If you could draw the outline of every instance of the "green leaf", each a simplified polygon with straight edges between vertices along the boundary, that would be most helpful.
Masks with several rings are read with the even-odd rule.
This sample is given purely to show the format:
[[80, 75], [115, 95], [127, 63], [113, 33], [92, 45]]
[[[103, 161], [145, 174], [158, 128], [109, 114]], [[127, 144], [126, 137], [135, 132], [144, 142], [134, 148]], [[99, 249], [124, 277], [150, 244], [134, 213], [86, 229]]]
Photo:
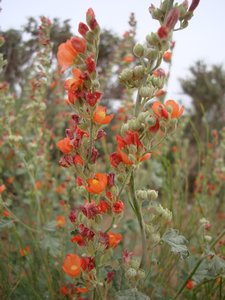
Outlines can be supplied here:
[[150, 300], [150, 298], [146, 295], [138, 291], [136, 290], [138, 289], [126, 289], [128, 290], [119, 291], [116, 295], [115, 300]]
[[41, 248], [45, 250], [49, 250], [50, 256], [51, 254], [54, 258], [55, 257], [59, 256], [61, 251], [60, 252], [60, 247], [61, 245], [59, 241], [56, 237], [49, 235], [45, 235], [40, 242], [40, 244]]
[[182, 258], [184, 259], [188, 257], [189, 256], [189, 252], [186, 245], [184, 245], [188, 242], [184, 236], [180, 235], [179, 236], [179, 231], [171, 228], [172, 229], [168, 229], [164, 235], [162, 236], [161, 240], [171, 246], [171, 251], [175, 253], [179, 253], [181, 257]]
[[56, 221], [52, 220], [54, 221], [51, 221], [45, 224], [43, 228], [45, 231], [52, 232], [56, 231]]
[[221, 258], [220, 257], [215, 255], [210, 262], [209, 267], [209, 273], [211, 276], [215, 276], [215, 277], [221, 274], [225, 274], [225, 260]]
[[1, 221], [0, 224], [0, 232], [1, 230], [1, 229], [10, 228], [15, 224], [11, 221]]

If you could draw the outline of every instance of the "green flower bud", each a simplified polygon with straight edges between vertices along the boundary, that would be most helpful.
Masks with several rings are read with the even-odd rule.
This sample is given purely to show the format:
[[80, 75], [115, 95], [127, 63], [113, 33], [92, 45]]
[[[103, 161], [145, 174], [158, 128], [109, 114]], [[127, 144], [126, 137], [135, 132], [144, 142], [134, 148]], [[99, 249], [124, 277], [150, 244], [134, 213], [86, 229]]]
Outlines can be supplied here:
[[148, 190], [147, 192], [147, 196], [150, 201], [153, 201], [157, 199], [158, 197], [158, 192], [154, 190]]
[[206, 242], [211, 242], [212, 241], [212, 237], [208, 235], [205, 235], [204, 238]]
[[156, 124], [156, 118], [153, 116], [148, 116], [148, 119], [147, 117], [146, 121], [149, 126], [152, 126]]
[[146, 39], [149, 44], [153, 46], [157, 46], [160, 45], [160, 41], [158, 35], [155, 33], [151, 33], [151, 34], [146, 36]]
[[146, 275], [144, 270], [143, 269], [139, 269], [137, 273], [137, 277], [140, 279], [144, 279]]
[[125, 135], [125, 133], [129, 130], [129, 126], [126, 122], [126, 124], [123, 124], [121, 128], [121, 134], [124, 135]]
[[127, 68], [128, 69], [124, 69], [119, 77], [120, 81], [125, 82], [131, 80], [133, 77], [133, 72], [132, 70]]
[[139, 269], [140, 263], [140, 259], [136, 258], [133, 258], [130, 263], [131, 267], [137, 270]]
[[134, 69], [134, 76], [136, 80], [138, 79], [142, 79], [144, 75], [145, 71], [145, 68], [142, 66], [136, 66]]
[[152, 90], [151, 88], [147, 86], [144, 86], [139, 89], [139, 93], [141, 97], [148, 98], [152, 96]]
[[144, 47], [139, 43], [135, 45], [133, 49], [133, 52], [136, 57], [142, 57], [144, 54]]
[[129, 268], [126, 272], [127, 277], [129, 278], [133, 278], [137, 275], [137, 271], [133, 268]]
[[138, 198], [142, 200], [146, 200], [148, 197], [147, 191], [145, 190], [138, 190], [137, 193], [136, 192]]
[[147, 48], [145, 52], [145, 57], [151, 61], [153, 61], [157, 58], [158, 54], [158, 51], [152, 48]]

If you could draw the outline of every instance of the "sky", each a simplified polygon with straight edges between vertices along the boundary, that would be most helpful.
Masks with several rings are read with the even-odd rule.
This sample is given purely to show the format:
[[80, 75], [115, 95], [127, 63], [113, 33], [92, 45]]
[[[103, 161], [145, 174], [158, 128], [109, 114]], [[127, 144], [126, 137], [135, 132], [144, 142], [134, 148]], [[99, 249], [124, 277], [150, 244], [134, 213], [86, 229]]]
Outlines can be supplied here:
[[[21, 29], [29, 16], [38, 17], [42, 15], [51, 18], [57, 17], [62, 20], [69, 19], [75, 34], [77, 34], [77, 26], [80, 21], [85, 21], [85, 13], [90, 6], [94, 9], [98, 22], [102, 28], [109, 29], [121, 36], [128, 28], [128, 21], [130, 13], [134, 11], [137, 21], [137, 42], [144, 42], [146, 34], [157, 30], [158, 24], [157, 20], [152, 20], [148, 10], [151, 3], [158, 7], [160, 0], [104, 0], [40, 0], [36, 1], [24, 0], [0, 0], [1, 13], [0, 26], [1, 30], [5, 30], [10, 28]], [[197, 8], [189, 26], [185, 30], [179, 31], [174, 34], [174, 39], [176, 43], [168, 90], [168, 97], [177, 100], [189, 101], [182, 93], [178, 78], [186, 78], [190, 75], [188, 69], [198, 60], [204, 60], [208, 65], [217, 64], [222, 64], [225, 66], [225, 0], [201, 0], [198, 8]], [[180, 3], [184, 0], [178, 1]]]

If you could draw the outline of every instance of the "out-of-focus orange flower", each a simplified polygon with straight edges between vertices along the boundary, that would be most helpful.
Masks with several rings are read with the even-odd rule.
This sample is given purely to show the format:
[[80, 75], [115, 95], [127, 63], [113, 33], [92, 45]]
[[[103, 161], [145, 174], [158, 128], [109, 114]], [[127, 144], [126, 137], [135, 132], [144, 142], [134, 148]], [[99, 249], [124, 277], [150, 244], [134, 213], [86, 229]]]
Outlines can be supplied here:
[[55, 80], [53, 81], [52, 81], [49, 87], [50, 89], [54, 89], [56, 87], [57, 83], [57, 81]]
[[75, 165], [83, 165], [84, 163], [84, 162], [81, 156], [77, 154], [77, 155], [74, 156], [73, 161]]
[[106, 115], [106, 107], [100, 106], [98, 106], [95, 111], [93, 117], [93, 119], [94, 123], [99, 124], [108, 124], [112, 119], [114, 115], [112, 114], [111, 114], [107, 116]]
[[74, 64], [74, 60], [77, 56], [78, 53], [77, 52], [73, 46], [71, 40], [72, 39], [68, 40], [64, 43], [60, 44], [57, 54], [58, 63], [61, 67], [63, 71], [70, 67]]
[[115, 233], [114, 233], [111, 231], [108, 232], [109, 243], [109, 247], [115, 248], [121, 241], [122, 239], [122, 235], [118, 233], [119, 234]]
[[24, 257], [28, 255], [30, 252], [30, 248], [31, 247], [27, 246], [24, 248], [20, 249], [20, 256]]
[[72, 143], [71, 145], [71, 141], [70, 139], [66, 137], [66, 138], [63, 139], [57, 142], [56, 146], [57, 144], [57, 146], [60, 150], [62, 152], [65, 154], [68, 154], [72, 152], [73, 148]]
[[85, 241], [83, 237], [80, 235], [76, 235], [72, 237], [71, 240], [72, 243], [76, 243], [80, 246], [84, 246], [85, 245]]
[[159, 117], [164, 117], [162, 118], [168, 119], [169, 115], [169, 111], [171, 119], [178, 118], [183, 114], [184, 110], [184, 106], [182, 105], [180, 109], [179, 105], [173, 100], [167, 100], [164, 105], [161, 102], [157, 101], [153, 103], [152, 108], [153, 112]]
[[88, 291], [89, 291], [87, 287], [78, 287], [77, 286], [76, 291], [78, 294], [84, 293], [88, 293]]
[[64, 272], [68, 275], [72, 277], [76, 277], [80, 275], [81, 271], [81, 260], [79, 256], [75, 254], [67, 254], [67, 255], [64, 261], [63, 268]]
[[3, 183], [1, 186], [0, 184], [0, 194], [4, 192], [3, 191], [7, 190], [6, 189], [6, 187]]
[[81, 77], [82, 72], [78, 69], [76, 68], [75, 67], [72, 71], [74, 77], [66, 80], [64, 86], [66, 90], [71, 90], [69, 91], [75, 92], [78, 88], [80, 86], [83, 84], [83, 79]]
[[134, 61], [134, 56], [132, 55], [127, 55], [123, 57], [123, 61], [127, 63], [130, 63]]
[[3, 214], [4, 217], [9, 218], [10, 216], [10, 214], [8, 210], [3, 210], [2, 214]]
[[157, 91], [155, 95], [155, 97], [159, 97], [157, 98], [164, 96], [166, 93], [167, 92], [162, 89], [161, 89]]
[[35, 184], [35, 189], [38, 189], [36, 190], [41, 189], [42, 185], [42, 182], [40, 181], [36, 181]]
[[56, 217], [56, 223], [57, 227], [64, 227], [66, 223], [66, 220], [64, 216], [60, 215], [59, 215], [57, 216]]
[[88, 182], [88, 186], [86, 186], [86, 190], [91, 193], [95, 194], [99, 194], [104, 191], [107, 185], [107, 175], [103, 173], [96, 173], [94, 177], [89, 179]]
[[63, 286], [60, 288], [60, 292], [62, 295], [66, 295], [65, 296], [69, 294], [69, 288], [68, 290], [67, 286]]
[[166, 62], [170, 62], [172, 57], [172, 53], [169, 51], [168, 51], [164, 53], [163, 56], [163, 60]]
[[190, 290], [192, 290], [195, 286], [195, 282], [194, 281], [190, 279], [190, 281], [189, 279], [186, 285], [186, 288]]
[[9, 178], [8, 177], [6, 181], [8, 184], [12, 184], [14, 180], [14, 177], [10, 177]]
[[60, 194], [64, 192], [66, 187], [64, 183], [62, 184], [61, 184], [57, 187], [55, 191], [56, 191], [56, 193]]
[[84, 39], [77, 36], [75, 36], [71, 38], [71, 42], [74, 49], [79, 53], [85, 53], [86, 49], [86, 41]]

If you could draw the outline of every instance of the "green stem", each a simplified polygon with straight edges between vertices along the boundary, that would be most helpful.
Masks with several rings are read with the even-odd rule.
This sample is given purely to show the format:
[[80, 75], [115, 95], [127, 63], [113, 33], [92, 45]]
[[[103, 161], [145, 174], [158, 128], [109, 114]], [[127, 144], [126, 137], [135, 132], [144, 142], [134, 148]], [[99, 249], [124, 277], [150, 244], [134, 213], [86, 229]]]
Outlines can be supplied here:
[[145, 234], [144, 222], [142, 214], [140, 205], [136, 197], [135, 189], [134, 176], [133, 171], [131, 175], [131, 180], [129, 184], [130, 192], [132, 199], [130, 200], [132, 200], [135, 211], [138, 221], [141, 230], [142, 248], [142, 257], [140, 265], [140, 268], [142, 268], [146, 265], [147, 251], [146, 232]]
[[[186, 286], [186, 285], [188, 281], [189, 280], [190, 280], [197, 270], [201, 263], [202, 263], [206, 256], [204, 253], [199, 259], [196, 264], [195, 266], [184, 282], [180, 288], [177, 292], [173, 299], [173, 300], [177, 299], [177, 298], [183, 291]], [[225, 228], [218, 236], [210, 245], [210, 249], [214, 247], [218, 241], [222, 238], [225, 233]]]
[[131, 168], [127, 174], [124, 180], [124, 182], [123, 182], [121, 187], [117, 196], [117, 198], [119, 198], [126, 184], [128, 179], [131, 174], [133, 169]]

